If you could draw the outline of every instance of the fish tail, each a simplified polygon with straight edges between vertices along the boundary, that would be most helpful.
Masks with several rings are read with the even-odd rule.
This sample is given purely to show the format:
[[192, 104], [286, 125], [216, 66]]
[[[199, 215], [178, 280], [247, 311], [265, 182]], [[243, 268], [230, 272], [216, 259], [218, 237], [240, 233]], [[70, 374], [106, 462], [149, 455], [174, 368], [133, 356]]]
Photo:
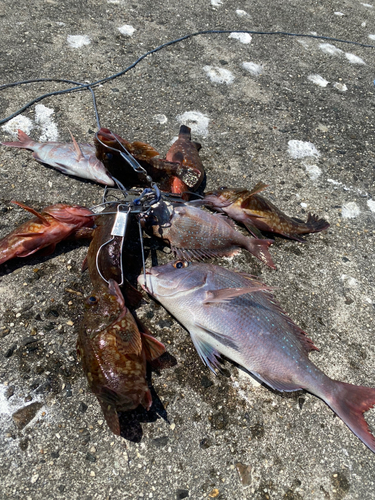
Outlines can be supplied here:
[[33, 140], [25, 133], [22, 130], [18, 129], [18, 136], [19, 142], [2, 142], [1, 144], [6, 146], [22, 148], [28, 149], [32, 149], [35, 144], [35, 141]]
[[334, 383], [330, 396], [324, 399], [332, 409], [344, 422], [349, 428], [371, 451], [375, 452], [375, 438], [370, 432], [368, 424], [364, 418], [363, 413], [374, 407], [375, 403], [375, 389], [346, 383], [337, 381], [331, 381]]
[[248, 242], [246, 247], [248, 251], [271, 268], [276, 269], [276, 267], [268, 250], [268, 248], [274, 241], [270, 239], [247, 238], [247, 242]]
[[309, 232], [319, 232], [329, 228], [330, 224], [326, 221], [324, 219], [320, 219], [315, 215], [310, 213], [309, 212], [308, 217], [306, 224], [309, 230]]

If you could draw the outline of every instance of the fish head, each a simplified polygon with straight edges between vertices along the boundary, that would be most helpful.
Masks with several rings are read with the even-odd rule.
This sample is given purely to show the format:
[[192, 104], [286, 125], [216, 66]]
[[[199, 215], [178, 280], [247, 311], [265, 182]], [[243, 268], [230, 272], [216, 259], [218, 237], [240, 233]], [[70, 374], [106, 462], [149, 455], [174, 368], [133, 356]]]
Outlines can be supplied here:
[[161, 266], [157, 266], [146, 270], [146, 280], [143, 274], [138, 277], [138, 282], [142, 287], [146, 291], [156, 298], [164, 298], [162, 299], [172, 298], [182, 293], [190, 292], [203, 287], [206, 283], [208, 275], [211, 272], [209, 264], [204, 267], [199, 263], [193, 263], [182, 260], [178, 260]]
[[125, 309], [124, 299], [117, 283], [113, 280], [109, 280], [108, 288], [104, 287], [103, 286], [93, 291], [85, 300], [85, 318], [83, 324], [87, 337], [92, 338], [99, 333], [105, 330], [124, 313]]
[[58, 221], [63, 223], [70, 224], [80, 227], [84, 226], [87, 227], [92, 227], [95, 221], [93, 212], [87, 208], [79, 205], [75, 205], [63, 204], [61, 203], [46, 207], [43, 211], [47, 213], [51, 216]]
[[104, 185], [113, 186], [115, 185], [115, 182], [103, 163], [94, 155], [90, 155], [88, 159], [88, 169], [93, 176], [94, 180], [99, 183]]

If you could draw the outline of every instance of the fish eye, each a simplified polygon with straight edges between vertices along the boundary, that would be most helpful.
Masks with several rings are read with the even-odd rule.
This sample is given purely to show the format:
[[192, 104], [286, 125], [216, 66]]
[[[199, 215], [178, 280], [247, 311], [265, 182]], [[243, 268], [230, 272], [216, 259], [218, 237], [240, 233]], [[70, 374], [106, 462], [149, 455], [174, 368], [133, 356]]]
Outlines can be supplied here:
[[106, 157], [109, 161], [110, 160], [113, 158], [113, 154], [111, 153], [106, 153]]
[[95, 305], [98, 301], [98, 300], [96, 296], [93, 295], [91, 296], [87, 299], [88, 304], [91, 305]]
[[220, 188], [219, 186], [219, 191], [222, 191], [228, 188], [225, 186], [221, 186]]
[[185, 261], [176, 261], [173, 265], [174, 268], [178, 269], [187, 268], [189, 266], [189, 262]]

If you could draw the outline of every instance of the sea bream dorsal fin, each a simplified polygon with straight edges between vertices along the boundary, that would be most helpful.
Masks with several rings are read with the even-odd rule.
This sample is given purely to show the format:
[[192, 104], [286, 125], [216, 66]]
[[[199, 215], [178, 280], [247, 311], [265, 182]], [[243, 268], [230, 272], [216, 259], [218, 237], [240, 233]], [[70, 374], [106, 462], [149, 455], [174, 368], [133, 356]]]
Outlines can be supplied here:
[[38, 212], [34, 209], [30, 207], [29, 207], [21, 202], [15, 201], [16, 200], [11, 200], [11, 203], [15, 204], [19, 206], [25, 210], [31, 213], [41, 220], [45, 225], [50, 226], [50, 222], [40, 213]]
[[77, 161], [80, 161], [84, 159], [84, 155], [79, 145], [73, 135], [71, 131], [68, 129], [71, 136], [75, 152], [76, 152], [77, 157]]

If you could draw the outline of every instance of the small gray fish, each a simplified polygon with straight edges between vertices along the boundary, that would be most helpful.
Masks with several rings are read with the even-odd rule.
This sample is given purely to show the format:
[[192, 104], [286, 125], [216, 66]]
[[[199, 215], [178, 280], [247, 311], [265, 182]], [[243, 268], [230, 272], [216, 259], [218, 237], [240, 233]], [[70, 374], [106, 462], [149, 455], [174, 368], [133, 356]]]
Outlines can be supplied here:
[[308, 359], [309, 351], [318, 350], [306, 335], [282, 310], [273, 297], [266, 285], [249, 275], [232, 271], [210, 264], [178, 261], [146, 270], [146, 284], [142, 275], [138, 279], [141, 286], [165, 307], [187, 329], [202, 360], [212, 371], [219, 367], [218, 358], [223, 355], [237, 363], [274, 389], [280, 391], [293, 391], [304, 389], [324, 400], [363, 443], [375, 453], [375, 438], [371, 434], [362, 414], [375, 405], [375, 389], [353, 385], [331, 379]]
[[95, 156], [95, 147], [88, 144], [78, 144], [71, 133], [72, 143], [63, 143], [53, 142], [39, 143], [30, 138], [29, 136], [19, 129], [18, 134], [19, 142], [1, 142], [2, 145], [32, 150], [34, 159], [40, 163], [48, 165], [67, 175], [72, 175], [106, 185], [110, 186], [114, 186], [115, 182], [101, 161]]

